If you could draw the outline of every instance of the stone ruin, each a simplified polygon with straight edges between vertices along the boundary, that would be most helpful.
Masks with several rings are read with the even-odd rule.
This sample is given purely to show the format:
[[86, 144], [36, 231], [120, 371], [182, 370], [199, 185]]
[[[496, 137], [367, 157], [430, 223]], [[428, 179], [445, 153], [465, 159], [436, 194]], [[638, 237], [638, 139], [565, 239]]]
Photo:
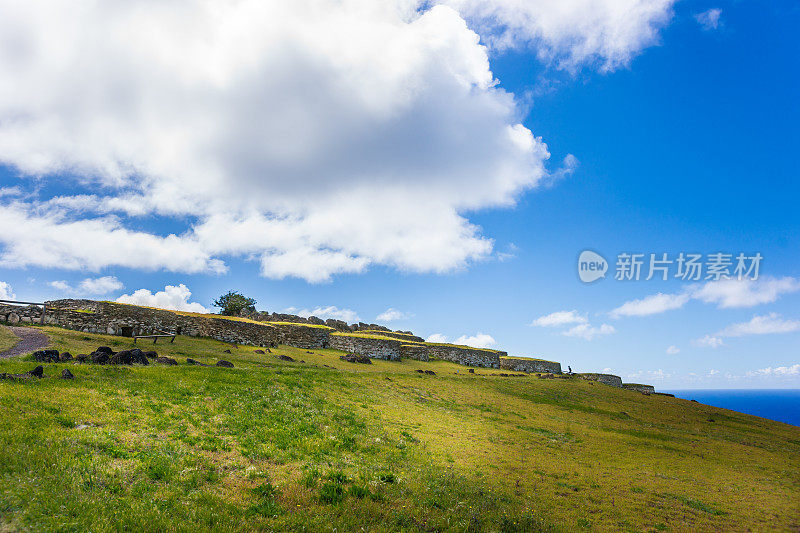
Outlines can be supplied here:
[[[440, 343], [429, 342], [407, 331], [393, 331], [381, 325], [364, 323], [348, 324], [339, 320], [325, 320], [312, 316], [307, 318], [288, 314], [257, 312], [241, 317], [231, 317], [174, 311], [105, 301], [64, 299], [46, 302], [47, 310], [44, 316], [44, 323], [78, 331], [130, 337], [141, 335], [173, 334], [213, 338], [224, 342], [269, 348], [282, 344], [304, 349], [329, 348], [368, 358], [398, 361], [407, 358], [423, 361], [433, 358], [473, 367], [491, 368], [528, 373], [562, 374], [561, 363], [532, 358], [510, 357], [503, 351]], [[35, 306], [22, 307], [0, 304], [0, 321], [12, 324], [39, 323], [42, 319], [42, 308]], [[654, 393], [653, 386], [636, 384], [623, 384], [620, 377], [608, 374], [589, 373], [577, 375], [582, 378], [647, 394]]]

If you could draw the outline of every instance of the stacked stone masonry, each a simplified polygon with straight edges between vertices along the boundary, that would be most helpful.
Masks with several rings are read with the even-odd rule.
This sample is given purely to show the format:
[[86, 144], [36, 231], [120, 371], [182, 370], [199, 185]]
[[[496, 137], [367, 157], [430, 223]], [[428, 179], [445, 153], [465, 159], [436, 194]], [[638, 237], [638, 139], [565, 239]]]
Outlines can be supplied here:
[[419, 344], [401, 344], [401, 357], [406, 358], [413, 359], [421, 361], [429, 361], [428, 353], [428, 349], [426, 346]]
[[630, 383], [622, 384], [622, 388], [642, 393], [648, 395], [655, 393], [655, 389], [652, 385], [636, 384]]
[[562, 372], [560, 363], [556, 362], [535, 359], [525, 358], [500, 357], [500, 368], [507, 370], [530, 373], [554, 373], [559, 374]]
[[428, 343], [427, 345], [429, 357], [434, 357], [443, 360], [469, 366], [488, 368], [500, 368], [500, 356], [507, 356], [506, 352], [478, 349], [460, 346], [442, 344]]
[[[244, 319], [207, 315], [197, 315], [109, 302], [67, 299], [48, 302], [44, 323], [86, 332], [125, 336], [173, 333], [191, 336], [201, 336], [235, 344], [259, 346], [274, 346], [281, 344], [307, 349], [330, 348], [368, 356], [372, 358], [396, 361], [406, 358], [428, 361], [431, 357], [468, 366], [503, 369], [521, 372], [562, 373], [560, 363], [534, 359], [508, 357], [505, 352], [444, 344], [428, 343], [408, 332], [394, 332], [382, 326], [363, 323], [350, 325], [338, 320], [322, 320], [315, 317], [304, 318], [293, 315], [261, 312]], [[37, 306], [0, 305], [0, 321], [15, 325], [41, 322], [42, 308]], [[648, 394], [655, 393], [651, 385], [623, 384], [620, 377], [608, 374], [579, 374], [583, 378]]]
[[623, 386], [622, 381], [620, 377], [615, 375], [598, 373], [584, 373], [578, 375], [581, 377], [588, 380], [595, 381], [611, 386], [620, 388]]
[[329, 348], [367, 356], [371, 358], [395, 361], [400, 361], [402, 356], [402, 343], [398, 340], [356, 336], [337, 333], [330, 334], [328, 345]]

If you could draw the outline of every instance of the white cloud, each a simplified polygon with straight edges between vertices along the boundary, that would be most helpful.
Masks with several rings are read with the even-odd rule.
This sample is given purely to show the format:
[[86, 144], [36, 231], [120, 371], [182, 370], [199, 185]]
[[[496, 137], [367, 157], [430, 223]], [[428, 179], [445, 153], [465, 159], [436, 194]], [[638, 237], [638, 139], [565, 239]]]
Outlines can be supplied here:
[[182, 311], [205, 313], [210, 313], [210, 310], [199, 303], [188, 301], [192, 293], [183, 283], [176, 286], [166, 285], [164, 290], [153, 293], [146, 289], [139, 289], [129, 295], [123, 295], [116, 299], [117, 302], [143, 306]]
[[490, 348], [496, 344], [495, 339], [490, 335], [479, 332], [475, 335], [470, 336], [464, 335], [455, 340], [455, 344], [469, 346], [477, 348]]
[[318, 306], [311, 310], [290, 308], [285, 311], [289, 313], [306, 318], [310, 316], [315, 316], [321, 319], [335, 319], [344, 321], [348, 323], [355, 323], [360, 321], [358, 314], [353, 310], [345, 308], [341, 309], [335, 306], [330, 306], [324, 307]]
[[771, 313], [766, 315], [755, 315], [750, 321], [746, 322], [733, 324], [725, 328], [716, 335], [723, 337], [739, 337], [749, 335], [788, 333], [800, 331], [800, 320], [783, 319], [778, 313]]
[[706, 30], [710, 30], [717, 29], [720, 24], [720, 19], [722, 11], [720, 8], [713, 8], [695, 15], [695, 20]]
[[96, 278], [87, 278], [81, 281], [76, 288], [65, 281], [53, 281], [48, 284], [57, 290], [70, 294], [91, 296], [98, 295], [104, 295], [124, 288], [124, 286], [115, 276], [105, 276]]
[[752, 372], [748, 372], [748, 375], [753, 376], [789, 377], [794, 376], [800, 376], [800, 364], [794, 364], [790, 366], [766, 367]]
[[800, 291], [800, 279], [789, 277], [778, 278], [763, 276], [757, 280], [743, 279], [724, 279], [691, 286], [679, 293], [671, 294], [658, 293], [639, 299], [626, 302], [609, 313], [612, 318], [619, 318], [625, 316], [646, 316], [680, 308], [691, 300], [697, 300], [710, 304], [716, 304], [718, 308], [737, 308], [750, 307], [775, 301], [782, 295]]
[[558, 327], [573, 324], [584, 324], [588, 323], [588, 319], [584, 316], [580, 315], [577, 310], [572, 310], [568, 311], [558, 311], [540, 317], [532, 321], [531, 326], [548, 327]]
[[427, 343], [428, 342], [441, 343], [448, 343], [448, 337], [443, 334], [438, 333], [434, 333], [426, 338]]
[[15, 300], [16, 296], [13, 291], [11, 285], [6, 282], [0, 281], [0, 299], [9, 300]]
[[666, 349], [666, 353], [670, 355], [674, 355], [680, 352], [680, 350], [677, 346], [673, 345], [671, 345]]
[[500, 49], [526, 44], [534, 48], [543, 60], [552, 61], [565, 68], [574, 68], [587, 63], [599, 63], [602, 69], [609, 70], [625, 65], [644, 48], [657, 43], [659, 29], [669, 21], [674, 0], [441, 0], [446, 4], [456, 7], [478, 26], [484, 40], [494, 47]]
[[713, 369], [711, 369], [708, 374], [709, 377], [716, 375], [720, 373], [719, 370]]
[[800, 291], [800, 279], [789, 277], [777, 278], [764, 276], [757, 280], [739, 279], [725, 279], [706, 283], [694, 289], [692, 294], [693, 298], [700, 300], [706, 303], [715, 303], [720, 308], [733, 308], [750, 307], [761, 304], [775, 302], [781, 295]]
[[637, 300], [628, 301], [610, 312], [611, 318], [618, 318], [624, 316], [644, 316], [661, 313], [666, 311], [680, 308], [688, 302], [690, 298], [688, 294], [683, 293], [679, 294], [668, 294], [659, 293]]
[[[111, 266], [192, 273], [225, 271], [226, 256], [259, 260], [264, 277], [296, 276], [315, 283], [380, 264], [411, 272], [449, 272], [490, 256], [494, 242], [464, 215], [476, 209], [513, 205], [519, 195], [546, 178], [547, 146], [519, 122], [520, 111], [513, 96], [497, 86], [486, 51], [460, 14], [446, 6], [403, 0], [198, 1], [152, 4], [145, 10], [133, 3], [90, 3], [77, 10], [70, 3], [0, 1], [0, 35], [6, 36], [0, 59], [0, 163], [16, 168], [24, 191], [34, 192], [36, 198], [5, 196], [0, 208], [0, 227], [24, 226], [27, 231], [0, 233], [0, 266], [99, 270]], [[605, 6], [588, 26], [582, 9], [568, 8], [542, 43], [551, 52], [583, 32], [580, 52], [614, 63], [650, 42], [659, 8], [622, 4], [623, 9]], [[132, 217], [152, 215], [169, 217], [180, 230], [170, 235], [140, 230]], [[75, 191], [64, 197], [40, 198], [31, 178]], [[575, 16], [581, 24], [564, 35]]]
[[616, 332], [615, 328], [608, 324], [601, 324], [598, 328], [587, 323], [583, 324], [580, 324], [560, 333], [565, 336], [581, 338], [587, 340], [592, 340], [598, 337], [612, 334]]
[[388, 322], [400, 320], [405, 320], [412, 317], [414, 315], [411, 313], [403, 312], [393, 308], [388, 308], [387, 310], [377, 316], [375, 320], [381, 321]]
[[722, 339], [716, 336], [706, 335], [704, 337], [697, 339], [693, 342], [696, 346], [705, 347], [716, 348], [724, 344]]

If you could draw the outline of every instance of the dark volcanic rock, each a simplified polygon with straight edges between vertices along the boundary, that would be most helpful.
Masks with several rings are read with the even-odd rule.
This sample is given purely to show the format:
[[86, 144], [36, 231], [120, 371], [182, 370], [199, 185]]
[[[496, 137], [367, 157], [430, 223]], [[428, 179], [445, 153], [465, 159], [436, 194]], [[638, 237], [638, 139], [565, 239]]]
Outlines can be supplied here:
[[104, 346], [100, 346], [102, 347], [98, 347], [95, 351], [97, 353], [105, 353], [110, 356], [114, 354], [115, 353], [111, 348]]
[[262, 355], [266, 353], [264, 350], [260, 349], [257, 349], [253, 352], [257, 354], [262, 354]]
[[278, 355], [278, 357], [279, 359], [284, 361], [293, 362], [295, 361], [292, 357], [284, 355]]
[[227, 349], [222, 352], [224, 353], [230, 354], [232, 353], [230, 349]]
[[67, 362], [72, 360], [73, 356], [68, 352], [65, 352], [60, 354], [59, 358], [61, 362]]
[[469, 373], [473, 373], [474, 375], [475, 371], [475, 370], [471, 368], [469, 369]]
[[33, 357], [36, 362], [43, 362], [48, 363], [59, 362], [59, 352], [56, 350], [40, 350], [33, 353]]
[[368, 364], [372, 364], [371, 359], [365, 355], [351, 354], [340, 356], [340, 360], [352, 363]]
[[86, 363], [90, 361], [90, 356], [86, 354], [77, 354], [79, 355], [75, 356], [75, 361], [82, 363]]
[[43, 378], [44, 376], [43, 371], [43, 367], [40, 365], [27, 373], [31, 376], [38, 378]]
[[71, 373], [69, 369], [63, 369], [61, 375], [61, 379], [74, 379], [74, 375]]
[[216, 364], [216, 366], [221, 367], [229, 368], [233, 368], [234, 366], [231, 362], [224, 360], [219, 360]]
[[421, 374], [423, 374], [425, 373], [425, 371], [421, 369], [418, 369], [414, 371]]
[[210, 366], [190, 358], [187, 358], [187, 364], [199, 366]]
[[157, 352], [153, 351], [147, 351], [142, 353], [148, 359], [156, 359], [158, 356]]
[[174, 359], [169, 357], [165, 357], [163, 356], [161, 357], [157, 357], [155, 361], [156, 363], [161, 364], [172, 365], [176, 365], [179, 363]]
[[108, 353], [95, 351], [90, 355], [92, 363], [99, 364], [108, 364], [110, 357]]
[[425, 370], [425, 374], [430, 375], [436, 375], [434, 371], [430, 370]]

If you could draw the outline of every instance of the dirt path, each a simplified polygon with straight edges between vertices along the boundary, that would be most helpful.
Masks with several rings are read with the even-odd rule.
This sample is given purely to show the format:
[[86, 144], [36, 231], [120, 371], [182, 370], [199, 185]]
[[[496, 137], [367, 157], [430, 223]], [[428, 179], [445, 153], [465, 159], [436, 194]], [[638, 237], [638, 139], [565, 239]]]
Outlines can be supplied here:
[[8, 358], [28, 353], [45, 347], [49, 345], [50, 341], [46, 334], [34, 328], [9, 326], [8, 329], [20, 339], [18, 343], [9, 349], [0, 353], [0, 358]]

